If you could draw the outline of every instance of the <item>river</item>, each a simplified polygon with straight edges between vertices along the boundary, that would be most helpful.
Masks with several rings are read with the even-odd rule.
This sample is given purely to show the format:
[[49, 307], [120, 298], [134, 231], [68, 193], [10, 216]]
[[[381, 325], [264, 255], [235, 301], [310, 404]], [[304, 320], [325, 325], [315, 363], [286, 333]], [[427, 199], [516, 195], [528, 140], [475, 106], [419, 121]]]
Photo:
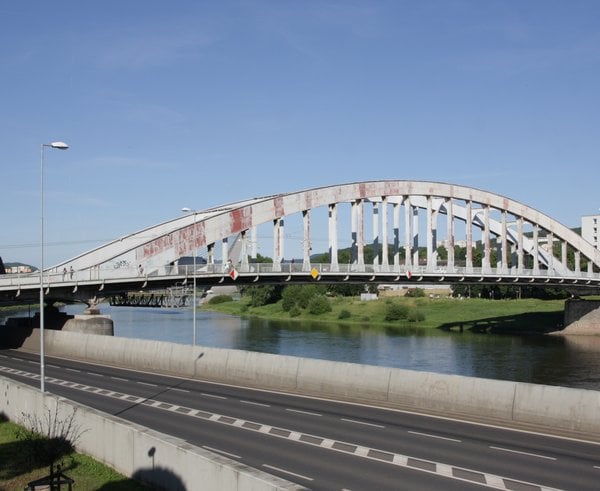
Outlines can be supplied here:
[[[469, 332], [449, 332], [430, 329], [409, 329], [393, 334], [374, 329], [317, 324], [246, 319], [198, 310], [196, 336], [197, 344], [209, 347], [235, 349], [399, 368], [523, 382], [600, 390], [600, 336], [572, 336], [568, 337], [536, 335], [480, 334]], [[166, 309], [117, 307], [101, 304], [101, 313], [110, 315], [114, 322], [114, 336], [142, 339], [158, 340], [186, 344], [192, 344], [192, 309]], [[82, 313], [84, 305], [70, 305], [62, 309], [69, 314]]]

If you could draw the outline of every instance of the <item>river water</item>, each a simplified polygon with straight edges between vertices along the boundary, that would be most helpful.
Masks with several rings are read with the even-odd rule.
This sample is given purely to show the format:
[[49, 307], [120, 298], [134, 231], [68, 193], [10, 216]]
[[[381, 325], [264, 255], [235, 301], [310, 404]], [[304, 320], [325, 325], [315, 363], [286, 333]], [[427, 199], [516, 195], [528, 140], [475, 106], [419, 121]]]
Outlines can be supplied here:
[[[536, 335], [527, 336], [449, 332], [427, 329], [409, 329], [393, 334], [373, 329], [330, 325], [245, 319], [209, 312], [197, 311], [196, 343], [203, 346], [254, 351], [268, 353], [392, 367], [423, 371], [600, 390], [600, 336], [572, 336], [568, 337]], [[114, 322], [114, 336], [192, 344], [192, 309], [169, 309], [118, 307], [101, 304], [101, 313], [110, 315]], [[64, 306], [64, 311], [70, 314], [81, 313], [84, 307], [80, 305]]]

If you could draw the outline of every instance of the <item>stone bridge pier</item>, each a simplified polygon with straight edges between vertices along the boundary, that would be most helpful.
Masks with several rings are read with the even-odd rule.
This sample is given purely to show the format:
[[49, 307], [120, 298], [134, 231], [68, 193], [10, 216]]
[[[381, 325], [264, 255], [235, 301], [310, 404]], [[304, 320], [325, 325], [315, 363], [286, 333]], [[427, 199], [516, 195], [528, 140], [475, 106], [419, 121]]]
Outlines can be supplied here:
[[564, 317], [564, 321], [565, 329], [556, 334], [596, 335], [600, 337], [600, 300], [569, 299], [565, 302]]

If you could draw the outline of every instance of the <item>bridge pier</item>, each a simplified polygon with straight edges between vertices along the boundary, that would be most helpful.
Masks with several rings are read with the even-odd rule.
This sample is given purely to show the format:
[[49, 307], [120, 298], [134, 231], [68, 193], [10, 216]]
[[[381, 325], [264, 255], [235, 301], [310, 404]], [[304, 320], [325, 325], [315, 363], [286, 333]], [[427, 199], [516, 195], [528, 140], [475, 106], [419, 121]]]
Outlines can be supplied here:
[[564, 321], [565, 329], [554, 334], [567, 335], [571, 334], [576, 335], [596, 335], [600, 336], [600, 300], [569, 299], [565, 302], [564, 315]]

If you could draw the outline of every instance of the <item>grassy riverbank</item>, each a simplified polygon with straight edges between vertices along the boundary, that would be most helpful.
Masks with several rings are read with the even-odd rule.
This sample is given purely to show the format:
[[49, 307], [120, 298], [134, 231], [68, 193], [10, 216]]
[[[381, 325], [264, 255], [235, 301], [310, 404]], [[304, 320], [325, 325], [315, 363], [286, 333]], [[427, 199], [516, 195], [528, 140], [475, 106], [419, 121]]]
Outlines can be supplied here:
[[[303, 309], [298, 316], [291, 317], [289, 312], [283, 309], [282, 302], [252, 308], [247, 297], [240, 300], [206, 305], [201, 308], [228, 314], [277, 320], [310, 321], [362, 326], [373, 328], [391, 329], [409, 327], [428, 329], [460, 329], [461, 325], [464, 329], [527, 332], [547, 332], [562, 327], [564, 300], [545, 300], [533, 299], [511, 300], [492, 300], [459, 298], [418, 298], [392, 297], [369, 301], [362, 301], [357, 297], [338, 297], [330, 298], [331, 311], [316, 316]], [[403, 306], [413, 312], [417, 311], [420, 321], [410, 321], [406, 318], [392, 321], [386, 320], [392, 305]]]
[[[27, 483], [48, 475], [50, 467], [36, 465], [28, 448], [28, 442], [18, 438], [20, 427], [0, 417], [0, 491], [19, 490], [25, 489]], [[74, 488], [84, 490], [138, 491], [148, 490], [152, 489], [127, 478], [87, 456], [75, 453], [62, 457], [63, 473], [75, 480]]]

